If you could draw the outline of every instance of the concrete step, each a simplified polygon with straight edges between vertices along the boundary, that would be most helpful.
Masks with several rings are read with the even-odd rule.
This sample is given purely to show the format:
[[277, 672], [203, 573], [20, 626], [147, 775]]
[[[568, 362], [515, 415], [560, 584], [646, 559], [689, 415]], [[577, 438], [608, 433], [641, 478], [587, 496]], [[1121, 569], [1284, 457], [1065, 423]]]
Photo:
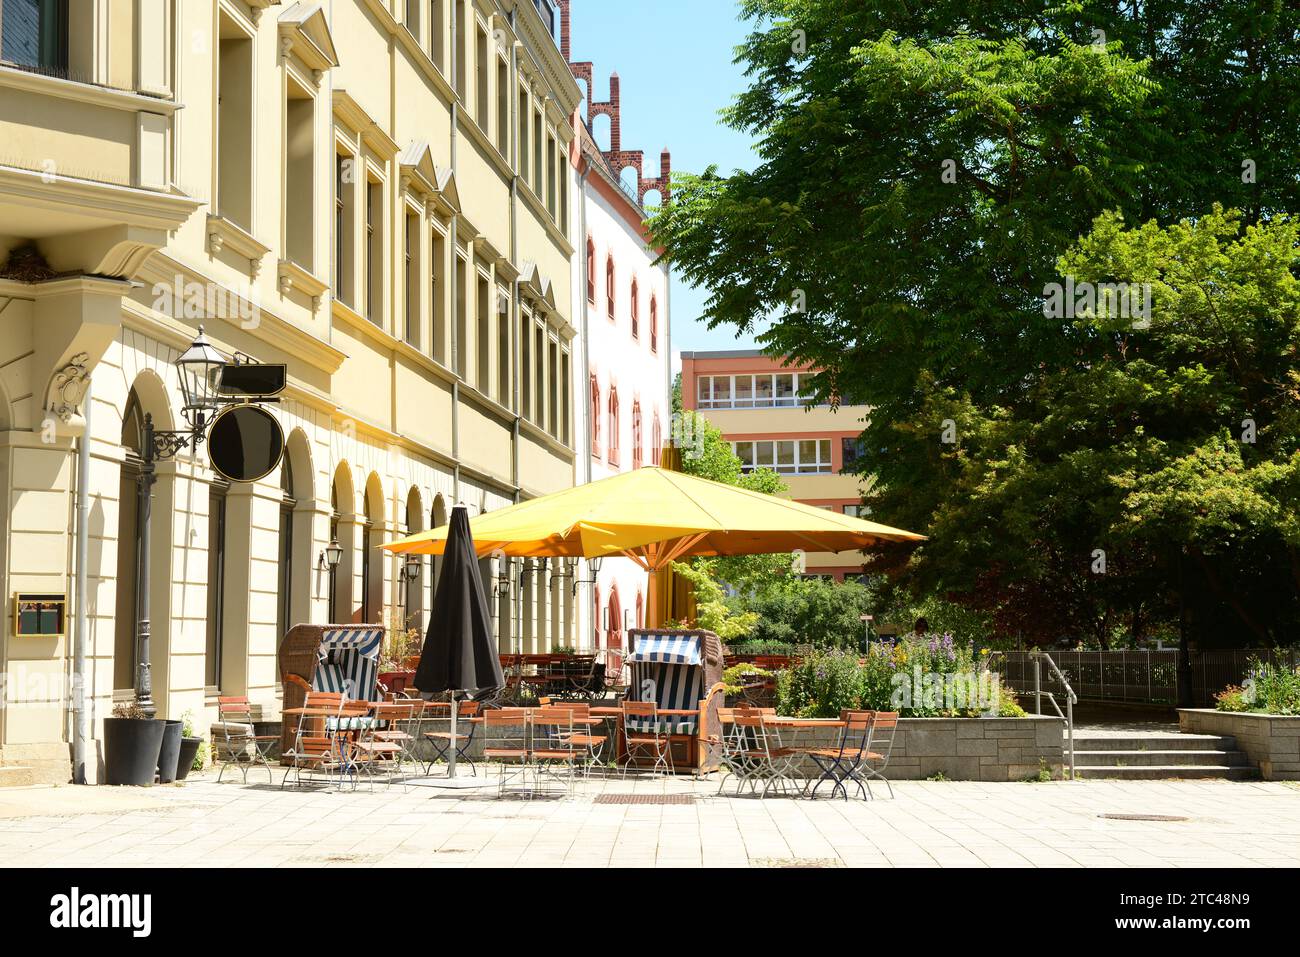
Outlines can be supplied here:
[[1116, 767], [1076, 765], [1076, 777], [1082, 779], [1148, 780], [1161, 779], [1211, 779], [1234, 780], [1258, 780], [1260, 776], [1258, 768], [1250, 766], [1204, 765], [1147, 765]]
[[1174, 749], [1170, 750], [1075, 750], [1076, 765], [1095, 767], [1170, 766], [1223, 766], [1238, 767], [1250, 764], [1247, 755], [1243, 751]]
[[0, 788], [9, 787], [27, 787], [35, 784], [35, 775], [32, 768], [20, 766], [0, 766]]
[[1134, 736], [1091, 735], [1076, 730], [1074, 744], [1076, 751], [1138, 751], [1207, 750], [1230, 751], [1236, 750], [1235, 738], [1228, 736], [1171, 733], [1167, 734]]

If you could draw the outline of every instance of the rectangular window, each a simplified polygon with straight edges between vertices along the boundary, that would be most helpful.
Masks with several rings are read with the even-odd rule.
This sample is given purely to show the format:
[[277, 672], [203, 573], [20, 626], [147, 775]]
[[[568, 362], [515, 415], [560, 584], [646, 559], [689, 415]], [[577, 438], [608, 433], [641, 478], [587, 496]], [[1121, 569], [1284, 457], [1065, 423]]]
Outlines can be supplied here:
[[571, 445], [572, 401], [572, 357], [570, 352], [565, 351], [561, 358], [562, 379], [561, 390], [561, 440], [567, 445]]
[[533, 379], [532, 358], [532, 319], [530, 315], [523, 313], [520, 320], [521, 334], [521, 408], [518, 413], [525, 419], [532, 419], [532, 383]]
[[728, 376], [718, 376], [713, 378], [713, 403], [715, 408], [729, 408], [732, 404], [732, 379]]
[[68, 37], [67, 32], [68, 7], [67, 0], [4, 0], [0, 5], [0, 59], [18, 66], [58, 72], [67, 68]]
[[558, 148], [559, 152], [558, 165], [561, 172], [559, 181], [560, 189], [559, 210], [561, 231], [567, 236], [569, 220], [569, 169], [564, 144], [559, 144]]
[[467, 373], [468, 329], [467, 306], [469, 293], [467, 289], [467, 262], [457, 254], [455, 266], [456, 291], [455, 312], [456, 316], [455, 325], [455, 363], [454, 372], [463, 379]]
[[697, 404], [701, 409], [708, 408], [712, 408], [712, 377], [702, 376], [697, 381]]
[[290, 80], [286, 97], [285, 192], [284, 198], [286, 227], [285, 246], [286, 258], [311, 272], [314, 268], [314, 177], [315, 173], [314, 152], [314, 100], [309, 93]]
[[334, 292], [339, 300], [351, 306], [355, 304], [353, 284], [355, 271], [353, 255], [355, 226], [353, 174], [356, 162], [349, 156], [341, 154], [336, 156], [334, 238]]
[[466, 5], [464, 0], [456, 0], [455, 9], [455, 27], [453, 39], [453, 58], [455, 62], [455, 92], [464, 102], [466, 91], [466, 64], [467, 54]]
[[755, 407], [768, 407], [772, 405], [773, 395], [773, 377], [769, 375], [756, 375], [755, 380], [754, 403]]
[[441, 73], [446, 74], [445, 51], [445, 31], [446, 27], [445, 10], [445, 0], [430, 0], [430, 57]]
[[508, 141], [509, 131], [509, 70], [505, 61], [498, 57], [496, 74], [497, 90], [496, 102], [497, 106], [497, 148], [502, 156], [508, 156], [509, 145]]
[[556, 179], [557, 171], [556, 158], [557, 154], [555, 137], [547, 135], [547, 185], [546, 190], [547, 208], [553, 220], [559, 219], [556, 205], [557, 199], [557, 186]]
[[533, 119], [533, 134], [532, 138], [533, 156], [533, 177], [532, 184], [535, 194], [540, 199], [543, 194], [544, 185], [543, 176], [543, 117], [541, 112], [535, 111]]
[[518, 152], [516, 159], [519, 175], [527, 182], [529, 169], [528, 155], [529, 131], [529, 118], [528, 96], [524, 85], [520, 84], [517, 109], [518, 119], [518, 141], [516, 145]]
[[775, 375], [775, 404], [779, 406], [795, 406], [795, 387], [793, 374], [783, 373]]
[[734, 377], [733, 384], [733, 401], [736, 408], [753, 407], [753, 377], [749, 375], [739, 375]]
[[418, 41], [420, 37], [420, 8], [421, 0], [407, 0], [405, 7], [405, 25], [408, 30]]
[[491, 373], [491, 354], [490, 349], [493, 339], [490, 328], [492, 318], [491, 311], [490, 282], [479, 273], [476, 303], [476, 320], [477, 334], [476, 349], [477, 355], [476, 386], [483, 395], [491, 395], [490, 377]]
[[476, 31], [475, 60], [476, 82], [476, 114], [480, 128], [485, 132], [491, 130], [489, 113], [490, 99], [489, 83], [490, 67], [488, 52], [488, 34], [479, 27]]
[[533, 357], [535, 365], [534, 376], [535, 395], [534, 400], [534, 422], [540, 426], [544, 426], [546, 413], [545, 402], [546, 397], [545, 390], [546, 352], [545, 329], [542, 323], [536, 323], [534, 329], [534, 353]]
[[757, 468], [768, 468], [782, 474], [815, 474], [828, 473], [832, 470], [831, 455], [831, 439], [809, 439], [805, 440], [769, 440], [736, 442], [731, 445], [742, 463], [742, 471], [749, 472]]
[[842, 506], [842, 513], [848, 516], [856, 518], [866, 518], [869, 513], [867, 507], [861, 504], [846, 504]]
[[[218, 52], [217, 109], [217, 201], [218, 215], [248, 231], [252, 229], [252, 202], [253, 156], [252, 41], [241, 33], [234, 38], [221, 39]], [[221, 19], [223, 28], [229, 28], [224, 14]], [[5, 4], [6, 16], [9, 4]]]
[[510, 299], [504, 290], [499, 290], [497, 298], [498, 379], [497, 386], [497, 398], [502, 405], [510, 407], [511, 366]]
[[224, 572], [225, 568], [227, 485], [223, 483], [215, 483], [209, 487], [207, 597], [207, 630], [205, 664], [205, 684], [210, 688], [219, 688], [221, 683], [222, 661], [222, 648], [224, 632]]
[[559, 354], [558, 343], [554, 340], [550, 340], [548, 351], [548, 367], [549, 399], [547, 413], [547, 430], [554, 437], [559, 438]]
[[417, 214], [408, 212], [406, 216], [405, 247], [405, 340], [414, 347], [419, 348], [420, 340], [420, 287], [420, 219]]
[[365, 268], [366, 296], [365, 301], [366, 317], [379, 326], [383, 324], [383, 183], [370, 179], [367, 183], [365, 219]]
[[438, 362], [446, 366], [446, 336], [447, 332], [445, 311], [446, 307], [446, 245], [444, 237], [437, 229], [432, 229], [430, 235], [431, 278], [430, 287], [431, 311], [431, 355]]

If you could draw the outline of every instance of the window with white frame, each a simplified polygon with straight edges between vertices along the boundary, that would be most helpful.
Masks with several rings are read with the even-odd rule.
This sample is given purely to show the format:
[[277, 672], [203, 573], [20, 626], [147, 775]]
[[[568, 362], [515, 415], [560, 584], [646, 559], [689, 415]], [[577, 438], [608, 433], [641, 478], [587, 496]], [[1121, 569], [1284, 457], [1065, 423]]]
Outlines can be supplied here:
[[[807, 404], [811, 389], [806, 384], [812, 380], [812, 373], [764, 373], [758, 374], [702, 376], [697, 380], [697, 397], [700, 409], [766, 408], [780, 407], [795, 407]], [[801, 380], [806, 385], [801, 391]]]
[[828, 473], [832, 471], [831, 451], [832, 444], [830, 439], [805, 439], [736, 441], [732, 443], [733, 450], [741, 461], [743, 472], [750, 472], [765, 467], [782, 474], [813, 474]]

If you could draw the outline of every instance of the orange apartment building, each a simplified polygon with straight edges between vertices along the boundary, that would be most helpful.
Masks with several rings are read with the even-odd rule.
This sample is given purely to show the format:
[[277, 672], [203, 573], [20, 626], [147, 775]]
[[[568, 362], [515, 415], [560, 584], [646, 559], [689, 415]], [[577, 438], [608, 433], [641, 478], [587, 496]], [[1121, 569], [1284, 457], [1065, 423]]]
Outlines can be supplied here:
[[[682, 396], [684, 409], [700, 412], [723, 432], [747, 470], [768, 467], [780, 474], [794, 500], [854, 515], [861, 513], [862, 480], [854, 474], [842, 474], [846, 463], [852, 458], [868, 409], [864, 406], [809, 406], [807, 381], [813, 373], [809, 367], [785, 366], [782, 361], [756, 350], [682, 352]], [[832, 577], [839, 582], [862, 575], [860, 552], [840, 553], [810, 553], [805, 556], [805, 574]]]

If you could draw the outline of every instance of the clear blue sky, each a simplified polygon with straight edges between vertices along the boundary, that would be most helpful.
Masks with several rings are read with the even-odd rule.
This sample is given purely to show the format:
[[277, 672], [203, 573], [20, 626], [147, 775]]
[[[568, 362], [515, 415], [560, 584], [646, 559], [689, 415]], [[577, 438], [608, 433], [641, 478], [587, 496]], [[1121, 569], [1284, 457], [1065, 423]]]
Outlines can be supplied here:
[[[752, 168], [756, 160], [748, 137], [720, 124], [719, 113], [746, 85], [740, 68], [732, 64], [733, 48], [747, 36], [749, 24], [738, 20], [733, 0], [659, 0], [653, 3], [629, 3], [606, 0], [572, 0], [572, 58], [593, 63], [596, 101], [608, 99], [608, 75], [617, 71], [621, 80], [622, 148], [641, 150], [646, 154], [645, 174], [657, 176], [660, 149], [669, 148], [675, 171], [700, 172], [713, 163], [723, 172]], [[710, 331], [698, 320], [708, 291], [692, 288], [675, 275], [670, 297], [673, 351], [754, 347], [752, 336], [738, 339], [733, 328]], [[608, 123], [602, 118], [596, 126], [597, 142], [608, 148]]]

